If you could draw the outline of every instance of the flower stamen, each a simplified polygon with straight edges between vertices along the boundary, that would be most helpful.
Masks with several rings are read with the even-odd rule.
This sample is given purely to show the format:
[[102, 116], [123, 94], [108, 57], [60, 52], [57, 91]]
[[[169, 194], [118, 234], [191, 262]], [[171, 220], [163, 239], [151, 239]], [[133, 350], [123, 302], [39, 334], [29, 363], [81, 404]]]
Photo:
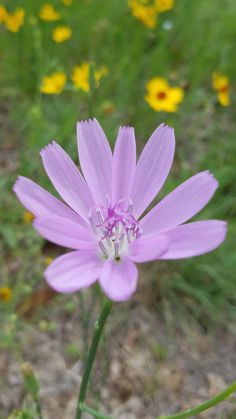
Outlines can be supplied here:
[[129, 205], [127, 210], [123, 208], [121, 201], [113, 206], [102, 207], [93, 209], [90, 212], [89, 220], [90, 222], [91, 228], [96, 237], [99, 246], [105, 258], [114, 258], [115, 260], [119, 260], [121, 255], [125, 254], [130, 243], [140, 237], [141, 233], [138, 220], [136, 220], [132, 213], [133, 206], [131, 201]]

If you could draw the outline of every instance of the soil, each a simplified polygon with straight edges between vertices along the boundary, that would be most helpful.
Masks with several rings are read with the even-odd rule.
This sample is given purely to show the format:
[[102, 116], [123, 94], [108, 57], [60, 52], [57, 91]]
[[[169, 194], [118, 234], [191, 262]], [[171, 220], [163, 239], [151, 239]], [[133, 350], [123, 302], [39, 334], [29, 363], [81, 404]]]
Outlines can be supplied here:
[[[97, 407], [95, 400], [100, 400], [100, 410], [119, 419], [152, 419], [162, 414], [172, 414], [196, 405], [212, 397], [235, 380], [235, 354], [236, 344], [230, 332], [226, 330], [218, 330], [214, 337], [208, 335], [195, 324], [190, 323], [191, 331], [186, 335], [177, 324], [173, 333], [167, 332], [165, 323], [156, 312], [140, 304], [138, 294], [131, 303], [114, 305], [106, 329], [106, 341], [101, 343], [93, 373], [93, 385], [86, 400], [90, 406]], [[73, 343], [82, 351], [85, 341], [82, 332], [82, 324], [78, 319], [81, 313], [77, 309], [69, 316], [61, 311], [59, 302], [55, 301], [53, 319], [56, 323], [55, 332], [43, 332], [33, 323], [25, 320], [25, 325], [18, 335], [22, 359], [31, 363], [41, 383], [40, 392], [44, 419], [70, 419], [74, 417], [84, 360], [82, 353], [77, 361], [67, 351], [68, 345]], [[6, 349], [0, 353], [0, 373], [1, 381], [0, 404], [5, 419], [14, 408], [18, 408], [23, 404], [30, 405], [31, 401], [25, 392], [19, 361]], [[196, 417], [210, 419], [236, 419], [236, 399], [231, 398], [220, 405]], [[89, 341], [91, 336], [95, 315], [90, 322]], [[85, 291], [86, 298], [90, 301], [90, 291]], [[99, 308], [97, 303], [94, 310], [98, 313]]]

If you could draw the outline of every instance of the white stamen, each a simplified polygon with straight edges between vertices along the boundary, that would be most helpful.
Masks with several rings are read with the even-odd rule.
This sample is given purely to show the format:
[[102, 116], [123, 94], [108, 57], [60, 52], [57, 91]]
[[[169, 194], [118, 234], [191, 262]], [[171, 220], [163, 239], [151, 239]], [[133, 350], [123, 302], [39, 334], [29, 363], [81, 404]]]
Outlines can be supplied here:
[[131, 200], [129, 200], [128, 211], [125, 207], [125, 203], [120, 203], [120, 202], [113, 206], [92, 208], [89, 218], [91, 228], [96, 237], [98, 244], [105, 258], [113, 258], [117, 260], [127, 252], [130, 243], [140, 237], [140, 232], [139, 223], [132, 214], [133, 205]]

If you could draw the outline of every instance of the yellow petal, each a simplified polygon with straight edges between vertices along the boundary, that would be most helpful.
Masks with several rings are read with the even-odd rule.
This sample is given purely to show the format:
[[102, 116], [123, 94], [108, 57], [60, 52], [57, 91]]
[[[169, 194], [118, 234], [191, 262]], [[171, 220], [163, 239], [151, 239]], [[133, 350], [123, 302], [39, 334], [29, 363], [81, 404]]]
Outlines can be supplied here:
[[175, 103], [181, 103], [183, 100], [184, 94], [184, 90], [182, 88], [178, 87], [173, 87], [175, 88], [170, 88], [169, 93], [171, 101], [173, 101]]
[[1, 300], [6, 303], [10, 301], [12, 297], [12, 292], [10, 288], [6, 286], [0, 288], [0, 300]]
[[145, 99], [146, 101], [152, 109], [158, 112], [161, 111], [169, 112], [173, 112], [177, 111], [177, 107], [175, 103], [173, 103], [167, 96], [167, 99], [163, 100], [159, 100], [154, 96], [149, 94], [145, 96]]
[[23, 215], [23, 219], [24, 223], [31, 223], [34, 219], [34, 214], [30, 213], [32, 212], [26, 211], [25, 211]]
[[149, 80], [146, 84], [146, 88], [148, 91], [149, 92], [156, 93], [159, 91], [166, 91], [168, 88], [169, 87], [167, 82], [166, 79], [160, 77], [156, 77]]
[[60, 94], [62, 91], [66, 83], [67, 79], [67, 78], [64, 72], [55, 72], [48, 76], [43, 77], [42, 82], [40, 89], [41, 92], [45, 94]]
[[60, 19], [60, 14], [57, 12], [52, 4], [44, 4], [40, 10], [39, 15], [40, 18], [45, 21], [55, 21], [59, 19]]
[[213, 87], [215, 90], [220, 90], [228, 87], [229, 85], [229, 81], [228, 77], [220, 73], [216, 72], [214, 72], [212, 77], [212, 81]]
[[0, 23], [4, 23], [7, 16], [7, 11], [4, 6], [0, 5]]
[[223, 93], [219, 92], [218, 94], [218, 98], [219, 102], [222, 106], [229, 106], [230, 102], [229, 94], [227, 93]]
[[71, 79], [76, 89], [80, 89], [86, 92], [88, 92], [90, 88], [89, 83], [89, 63], [86, 62], [79, 66], [75, 66], [72, 71]]
[[173, 8], [174, 4], [174, 0], [155, 0], [155, 6], [158, 13], [160, 13], [164, 12]]
[[55, 42], [60, 43], [64, 42], [69, 39], [72, 35], [72, 31], [70, 27], [68, 26], [61, 26], [57, 27], [53, 30], [52, 37]]

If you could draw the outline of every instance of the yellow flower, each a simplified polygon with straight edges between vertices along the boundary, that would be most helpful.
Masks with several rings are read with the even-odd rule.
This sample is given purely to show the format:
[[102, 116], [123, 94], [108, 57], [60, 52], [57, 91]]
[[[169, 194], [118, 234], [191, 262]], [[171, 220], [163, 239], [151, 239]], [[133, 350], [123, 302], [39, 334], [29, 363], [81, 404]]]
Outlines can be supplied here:
[[63, 4], [68, 7], [72, 5], [73, 1], [74, 0], [62, 0]]
[[69, 39], [72, 35], [72, 29], [68, 26], [57, 26], [53, 31], [52, 36], [53, 40], [57, 43], [62, 43]]
[[184, 92], [182, 88], [178, 87], [171, 87], [168, 83], [164, 78], [157, 77], [148, 81], [146, 85], [147, 93], [145, 96], [146, 101], [153, 110], [158, 111], [172, 112], [176, 112], [178, 108], [178, 104], [182, 102], [184, 96]]
[[[85, 90], [83, 91], [88, 92], [90, 89], [89, 81], [90, 63], [86, 62], [85, 62], [79, 66], [75, 66], [72, 71], [72, 75], [71, 78], [75, 88]], [[100, 79], [108, 73], [108, 68], [104, 66], [99, 69], [94, 71], [94, 76], [96, 84], [96, 87], [98, 87]]]
[[39, 15], [40, 18], [45, 21], [55, 21], [60, 19], [60, 15], [55, 9], [53, 5], [49, 4], [44, 4], [40, 10]]
[[144, 4], [141, 0], [129, 0], [128, 4], [134, 17], [141, 21], [148, 27], [152, 29], [156, 26], [157, 17], [157, 13], [155, 7], [147, 4], [148, 5]]
[[1, 300], [6, 303], [10, 301], [12, 297], [12, 292], [10, 288], [6, 286], [0, 288], [0, 300]]
[[216, 72], [214, 72], [212, 77], [212, 81], [213, 87], [217, 92], [218, 98], [219, 103], [223, 106], [229, 106], [230, 102], [229, 92], [230, 90], [229, 80], [228, 77], [220, 73]]
[[15, 33], [19, 31], [20, 27], [23, 25], [24, 21], [25, 13], [24, 9], [20, 8], [17, 8], [14, 13], [11, 14], [7, 13], [6, 14], [4, 19], [5, 27], [10, 31]]
[[52, 263], [54, 259], [53, 258], [48, 256], [49, 257], [45, 257], [44, 262], [45, 265], [48, 266]]
[[7, 16], [7, 11], [4, 6], [0, 5], [0, 23], [4, 23]]
[[64, 72], [55, 72], [50, 75], [46, 76], [43, 77], [41, 87], [40, 86], [40, 91], [45, 94], [60, 94], [62, 91], [66, 83], [67, 79], [67, 78]]
[[30, 212], [26, 211], [25, 213], [24, 211], [23, 217], [23, 221], [26, 223], [31, 223], [34, 219], [34, 214], [33, 214]]
[[174, 0], [155, 0], [155, 6], [158, 13], [160, 13], [164, 12], [173, 8], [174, 4]]

